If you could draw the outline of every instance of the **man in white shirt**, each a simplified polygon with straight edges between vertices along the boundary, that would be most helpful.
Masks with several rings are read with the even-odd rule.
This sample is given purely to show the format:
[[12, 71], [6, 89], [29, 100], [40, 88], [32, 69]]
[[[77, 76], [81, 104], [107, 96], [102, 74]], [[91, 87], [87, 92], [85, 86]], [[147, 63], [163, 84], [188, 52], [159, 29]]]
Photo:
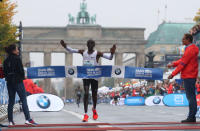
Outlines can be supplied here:
[[[67, 44], [62, 40], [61, 39], [60, 43], [68, 52], [73, 53], [80, 53], [83, 57], [83, 66], [95, 66], [99, 65], [98, 62], [99, 62], [99, 58], [102, 57], [107, 59], [112, 60], [114, 54], [116, 49], [116, 45], [113, 45], [111, 49], [110, 47], [110, 52], [111, 53], [107, 54], [94, 50], [95, 45], [95, 41], [91, 39], [90, 38], [87, 42], [87, 44], [88, 50], [83, 50], [73, 49], [67, 46]], [[87, 79], [83, 79], [84, 93], [84, 110], [85, 112], [84, 117], [82, 121], [85, 122], [87, 122], [89, 117], [87, 114], [88, 106], [88, 104], [89, 88], [91, 84], [92, 95], [93, 105], [92, 112], [93, 110], [93, 118], [95, 121], [98, 117], [97, 110], [96, 112], [97, 97], [98, 85], [98, 81], [95, 79], [89, 79], [85, 78]]]

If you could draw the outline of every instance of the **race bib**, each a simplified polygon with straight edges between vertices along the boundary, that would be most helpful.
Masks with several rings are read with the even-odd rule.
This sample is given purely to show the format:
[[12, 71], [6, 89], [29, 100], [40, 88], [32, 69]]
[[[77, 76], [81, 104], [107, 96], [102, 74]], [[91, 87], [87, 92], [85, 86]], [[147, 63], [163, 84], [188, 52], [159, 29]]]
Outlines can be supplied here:
[[83, 63], [84, 66], [94, 66], [94, 61], [92, 60], [84, 60]]

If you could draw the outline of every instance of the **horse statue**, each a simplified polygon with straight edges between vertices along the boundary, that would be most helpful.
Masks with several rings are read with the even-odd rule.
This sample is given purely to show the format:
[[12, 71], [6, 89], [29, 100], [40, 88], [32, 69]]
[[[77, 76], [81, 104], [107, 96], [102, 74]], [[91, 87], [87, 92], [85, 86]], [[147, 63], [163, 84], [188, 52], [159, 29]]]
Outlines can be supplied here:
[[87, 12], [82, 12], [81, 10], [78, 14], [77, 19], [77, 23], [80, 24], [80, 23], [83, 24], [89, 24], [90, 22], [89, 13]]
[[91, 22], [92, 24], [96, 24], [96, 13], [95, 15], [91, 17]]
[[70, 14], [68, 14], [69, 22], [69, 24], [74, 24], [74, 17]]
[[84, 0], [80, 5], [80, 10], [82, 11], [78, 12], [77, 19], [77, 24], [89, 24], [90, 23], [90, 19], [89, 14], [86, 10], [87, 10], [87, 4], [85, 2]]

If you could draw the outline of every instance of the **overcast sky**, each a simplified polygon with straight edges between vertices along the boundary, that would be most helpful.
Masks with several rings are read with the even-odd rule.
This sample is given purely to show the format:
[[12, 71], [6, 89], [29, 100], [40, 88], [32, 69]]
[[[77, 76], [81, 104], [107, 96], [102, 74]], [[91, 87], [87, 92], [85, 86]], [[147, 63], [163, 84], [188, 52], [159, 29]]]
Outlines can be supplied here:
[[[139, 27], [146, 28], [145, 34], [147, 37], [149, 33], [153, 31], [157, 28], [158, 22], [160, 23], [166, 18], [167, 21], [176, 22], [193, 22], [192, 20], [196, 13], [200, 7], [200, 0], [86, 0], [88, 6], [88, 12], [92, 15], [97, 14], [97, 23], [105, 27]], [[21, 20], [24, 26], [66, 26], [68, 22], [68, 14], [70, 13], [74, 16], [76, 16], [78, 11], [79, 11], [80, 5], [81, 0], [11, 0], [16, 1], [18, 5], [17, 10], [18, 12], [14, 18], [14, 22], [17, 24]], [[167, 5], [167, 9], [165, 9], [165, 5]], [[158, 11], [160, 12], [158, 17]]]
[[[165, 20], [168, 22], [185, 23], [191, 23], [196, 13], [200, 7], [200, 0], [86, 0], [87, 4], [88, 11], [92, 17], [95, 13], [97, 16], [97, 24], [98, 24], [104, 27], [140, 27], [145, 28], [145, 38], [147, 38], [150, 33], [156, 30], [158, 24]], [[10, 0], [17, 2], [18, 6], [16, 10], [18, 11], [14, 18], [14, 23], [17, 24], [22, 20], [23, 26], [67, 26], [68, 22], [68, 14], [70, 13], [74, 16], [76, 16], [78, 11], [79, 11], [80, 5], [81, 0]]]

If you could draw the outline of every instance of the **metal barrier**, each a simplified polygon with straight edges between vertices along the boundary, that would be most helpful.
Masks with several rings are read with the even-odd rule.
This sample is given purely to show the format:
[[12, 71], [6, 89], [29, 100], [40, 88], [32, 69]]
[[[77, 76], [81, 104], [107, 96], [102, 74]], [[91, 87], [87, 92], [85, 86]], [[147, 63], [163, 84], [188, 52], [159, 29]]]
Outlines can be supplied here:
[[[7, 105], [0, 105], [0, 121], [1, 121], [7, 118]], [[19, 104], [15, 104], [13, 109], [13, 113], [14, 112], [20, 111], [20, 105]]]

